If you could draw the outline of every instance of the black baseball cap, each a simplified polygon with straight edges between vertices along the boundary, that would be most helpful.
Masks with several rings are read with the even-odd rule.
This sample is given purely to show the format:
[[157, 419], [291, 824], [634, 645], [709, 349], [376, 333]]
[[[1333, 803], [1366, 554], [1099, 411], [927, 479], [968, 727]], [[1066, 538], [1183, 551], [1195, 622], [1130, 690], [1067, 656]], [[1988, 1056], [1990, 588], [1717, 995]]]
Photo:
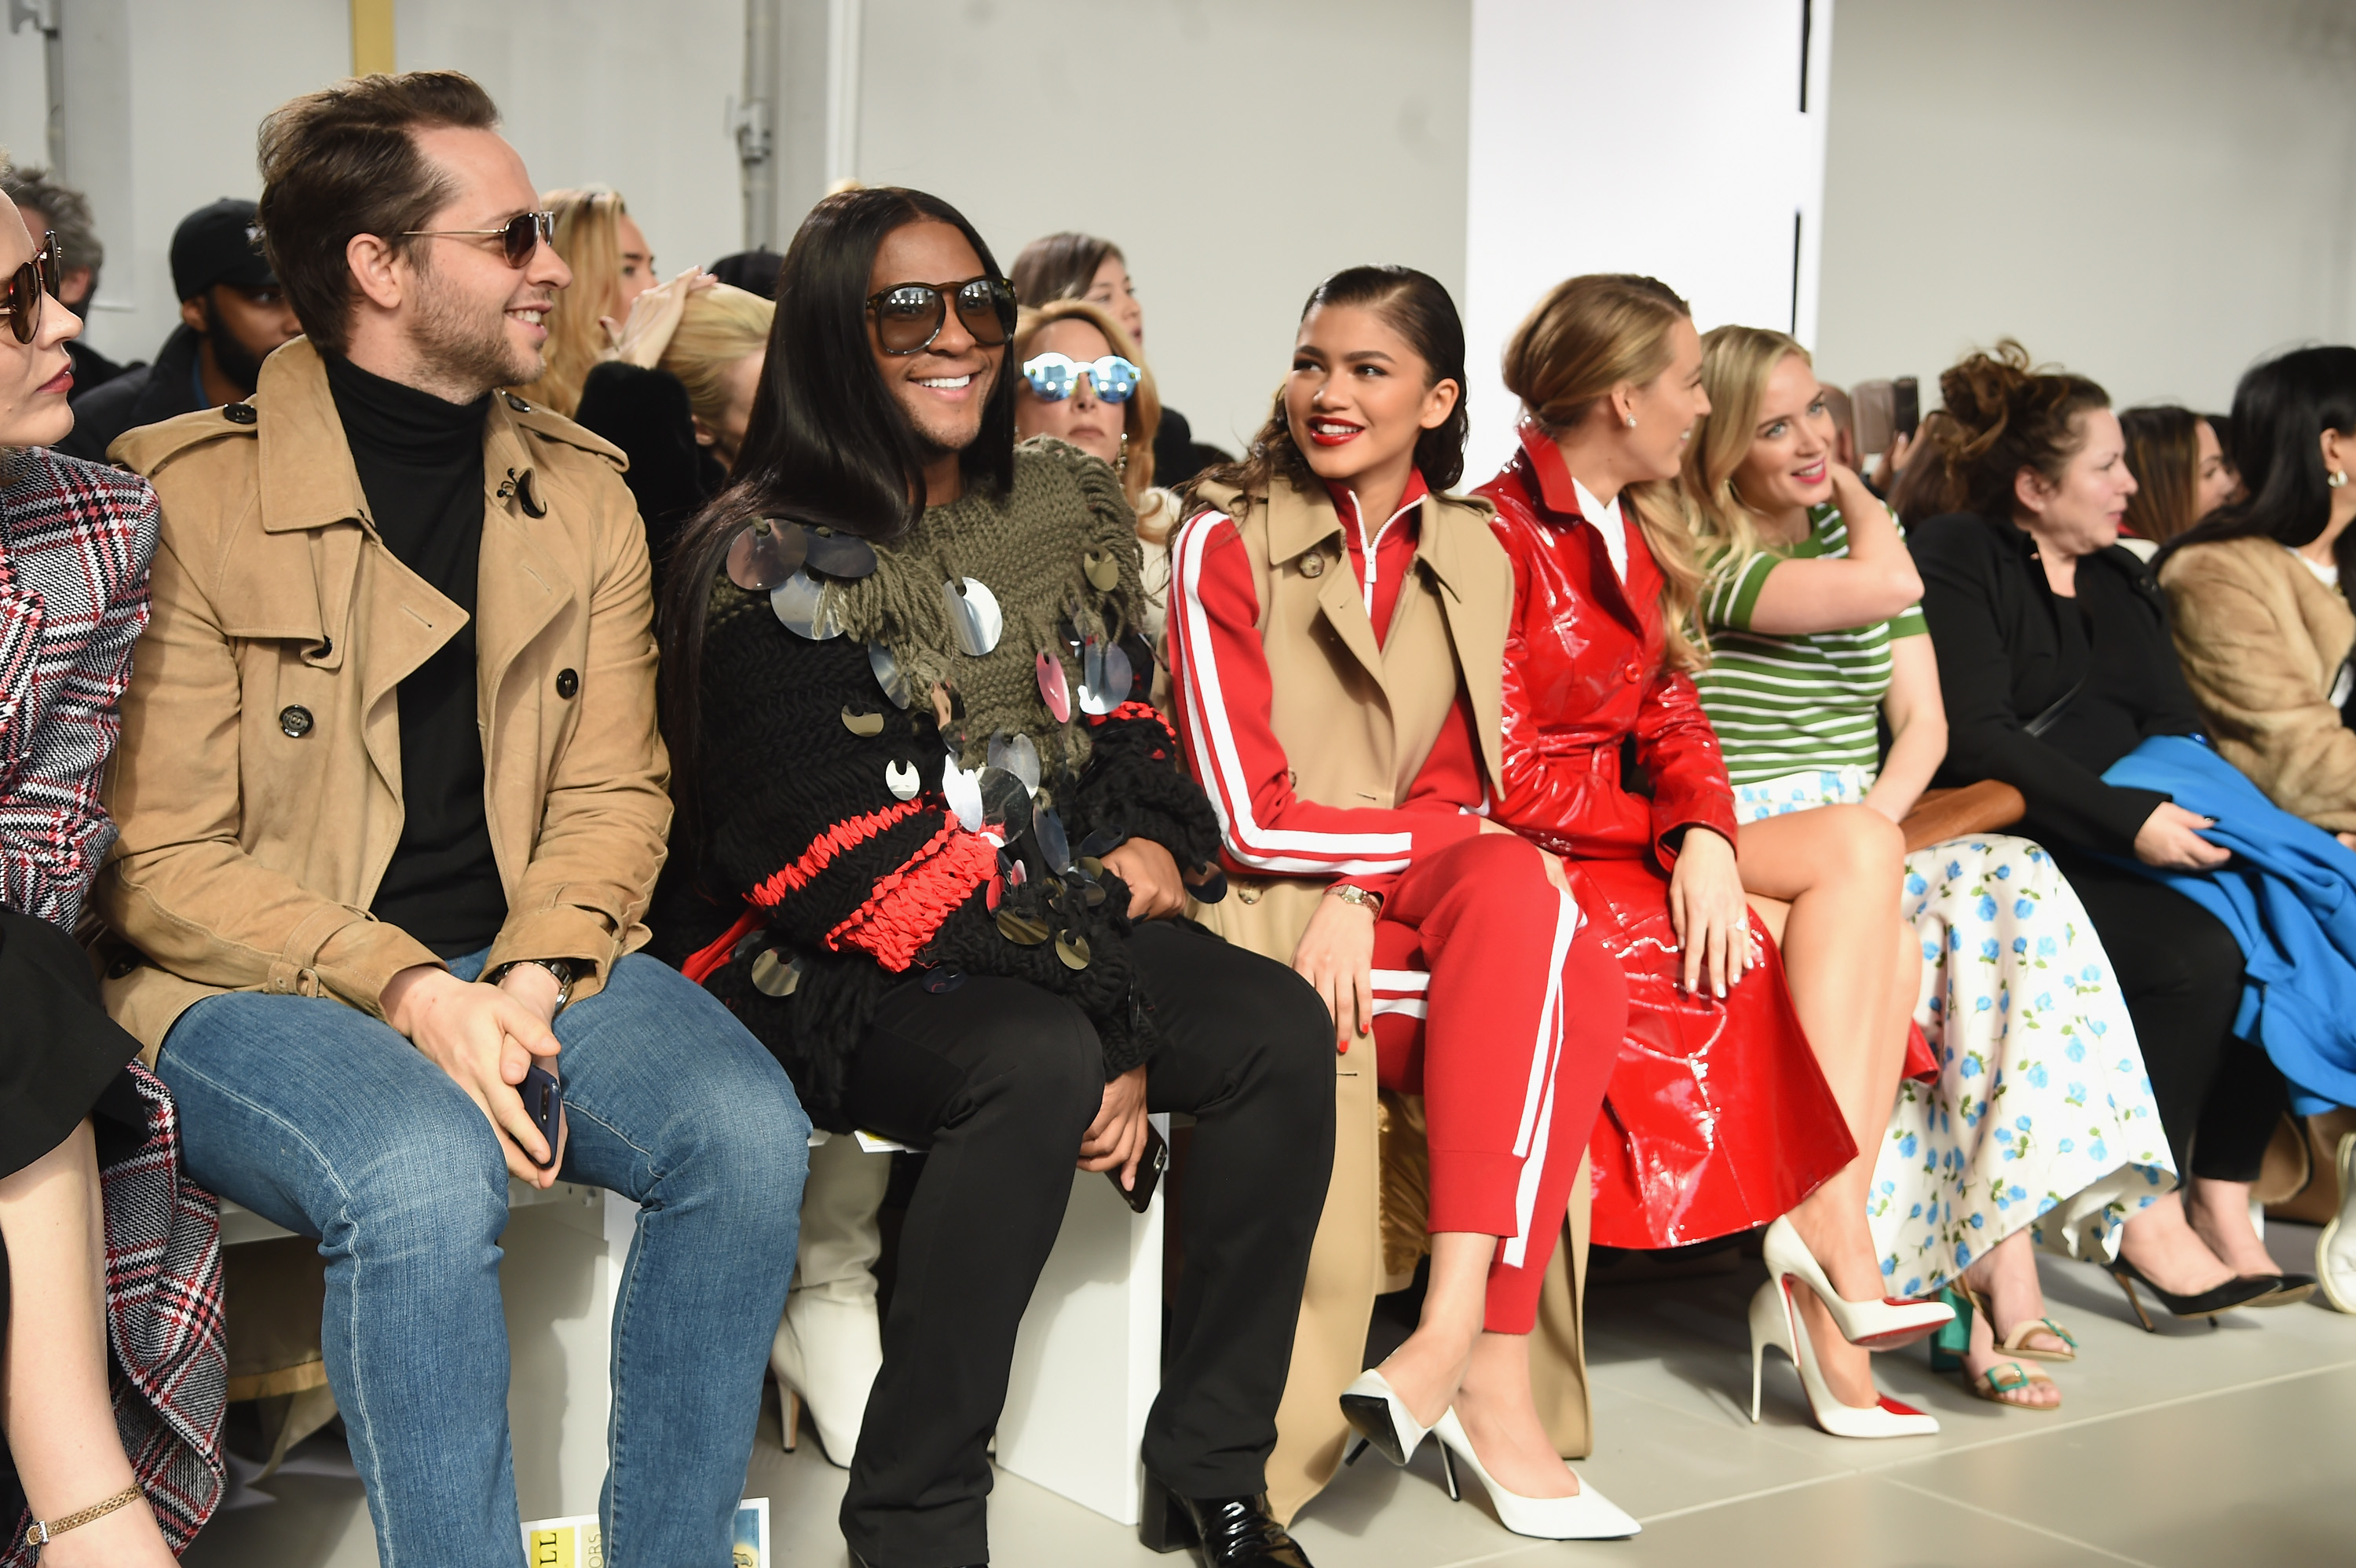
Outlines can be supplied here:
[[170, 246], [170, 262], [176, 293], [182, 301], [194, 298], [219, 283], [248, 289], [276, 288], [279, 281], [261, 251], [255, 227], [257, 206], [252, 199], [222, 198], [187, 216], [177, 228]]

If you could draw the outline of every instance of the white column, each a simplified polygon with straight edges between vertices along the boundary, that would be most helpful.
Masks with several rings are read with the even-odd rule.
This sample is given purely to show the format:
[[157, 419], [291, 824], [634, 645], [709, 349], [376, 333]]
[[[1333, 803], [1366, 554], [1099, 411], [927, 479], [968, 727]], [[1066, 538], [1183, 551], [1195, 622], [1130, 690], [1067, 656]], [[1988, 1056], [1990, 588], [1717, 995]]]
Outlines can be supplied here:
[[1467, 211], [1466, 305], [1473, 432], [1467, 482], [1485, 479], [1510, 452], [1516, 408], [1496, 372], [1502, 346], [1528, 310], [1558, 281], [1585, 272], [1651, 273], [1690, 300], [1700, 327], [1735, 322], [1815, 334], [1832, 0], [1660, 0], [1636, 6], [1602, 0], [1473, 0]]

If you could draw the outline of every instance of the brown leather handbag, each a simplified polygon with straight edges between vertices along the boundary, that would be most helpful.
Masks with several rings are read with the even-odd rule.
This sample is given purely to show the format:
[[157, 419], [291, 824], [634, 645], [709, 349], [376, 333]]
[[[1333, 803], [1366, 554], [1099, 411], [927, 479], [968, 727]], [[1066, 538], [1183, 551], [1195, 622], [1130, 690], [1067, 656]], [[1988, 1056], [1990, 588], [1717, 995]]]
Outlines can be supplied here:
[[2026, 814], [2026, 801], [2018, 787], [1995, 780], [1983, 780], [1965, 786], [1924, 791], [1900, 824], [1909, 853], [1948, 839], [1999, 831], [2019, 823]]

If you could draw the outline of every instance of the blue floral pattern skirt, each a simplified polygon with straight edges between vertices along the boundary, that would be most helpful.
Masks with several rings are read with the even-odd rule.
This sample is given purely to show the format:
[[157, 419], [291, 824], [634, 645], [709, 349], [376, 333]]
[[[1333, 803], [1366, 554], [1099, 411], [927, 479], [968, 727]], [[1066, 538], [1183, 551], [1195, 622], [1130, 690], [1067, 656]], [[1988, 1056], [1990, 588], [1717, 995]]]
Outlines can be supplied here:
[[[2045, 850], [2017, 836], [1986, 835], [1945, 841], [1907, 855], [1902, 911], [1921, 940], [1924, 963], [1914, 1018], [1943, 1066], [1936, 1083], [1903, 1082], [1876, 1164], [1868, 1214], [1890, 1295], [1912, 1296], [1933, 1291], [2015, 1231], [2031, 1225], [2040, 1245], [2080, 1258], [2115, 1258], [2123, 1221], [2175, 1186], [2177, 1179], [2132, 1023], [2088, 914]], [[1747, 822], [1822, 805], [1861, 803], [1872, 775], [1846, 769], [1803, 773], [1737, 787], [1739, 820]]]

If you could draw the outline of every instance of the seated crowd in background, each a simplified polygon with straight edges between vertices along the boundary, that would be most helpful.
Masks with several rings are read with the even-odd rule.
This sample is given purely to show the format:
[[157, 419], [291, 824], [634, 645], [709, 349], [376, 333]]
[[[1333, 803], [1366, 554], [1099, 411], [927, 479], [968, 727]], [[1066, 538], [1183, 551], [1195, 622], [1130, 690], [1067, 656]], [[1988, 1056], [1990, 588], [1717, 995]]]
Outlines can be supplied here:
[[[1431, 1435], [1524, 1536], [1609, 1539], [1639, 1528], [1565, 1464], [1592, 1447], [1575, 1256], [1757, 1239], [1768, 1270], [1749, 1306], [1754, 1422], [1770, 1345], [1791, 1358], [1815, 1424], [1862, 1440], [1939, 1430], [1876, 1386], [1869, 1356], [1921, 1342], [1979, 1399], [2050, 1411], [2079, 1342], [2045, 1307], [2039, 1249], [2107, 1269], [2139, 1321], [2356, 1297], [2356, 619], [2342, 591], [2356, 513], [2356, 347], [2297, 349], [2251, 369], [2227, 416], [2136, 408], [2006, 342], [1947, 368], [1919, 430], [1860, 453], [1853, 408], [1783, 332], [1697, 325], [1660, 280], [1583, 275], [1550, 289], [1500, 350], [1521, 421], [1503, 471], [1468, 486], [1465, 331], [1444, 287], [1411, 268], [1354, 266], [1316, 284], [1286, 346], [1236, 345], [1282, 383], [1238, 461], [1162, 403], [1125, 252], [1079, 232], [1033, 240], [1002, 273], [982, 235], [937, 196], [851, 186], [818, 204], [789, 244], [659, 277], [648, 237], [608, 187], [536, 191], [478, 86], [438, 71], [349, 82], [282, 105], [262, 126], [262, 197], [191, 213], [171, 246], [183, 321], [148, 365], [114, 367], [76, 339], [104, 256], [80, 196], [31, 170], [0, 177], [0, 527], [15, 768], [0, 807], [0, 994], [42, 1026], [11, 1038], [0, 1193], [7, 1413], [0, 1515], [50, 1563], [170, 1562], [217, 1506], [224, 1473], [219, 1194], [318, 1244], [311, 1291], [240, 1294], [289, 1359], [323, 1366], [388, 1560], [510, 1563], [517, 1523], [498, 1253], [509, 1180], [605, 1186], [640, 1206], [620, 1300], [603, 1541], [616, 1561], [695, 1561], [723, 1549], [768, 1373], [848, 1480], [840, 1525], [857, 1564], [986, 1563], [991, 1439], [1076, 1166], [1143, 1204], [1165, 1159], [1150, 1112], [1194, 1118], [1173, 1182], [1183, 1261], [1142, 1450], [1145, 1543], [1222, 1568], [1308, 1563], [1286, 1525], [1364, 1447], [1400, 1466]], [[2253, 1224], [2253, 1191], [2288, 1136], [2330, 1194], [2314, 1275], [2282, 1271]], [[876, 1290], [890, 1167], [854, 1131], [916, 1148], [888, 1316]], [[1367, 1366], [1376, 1297], [1414, 1284], [1413, 1331]], [[160, 1269], [123, 1266], [121, 1236], [166, 1237]]]

